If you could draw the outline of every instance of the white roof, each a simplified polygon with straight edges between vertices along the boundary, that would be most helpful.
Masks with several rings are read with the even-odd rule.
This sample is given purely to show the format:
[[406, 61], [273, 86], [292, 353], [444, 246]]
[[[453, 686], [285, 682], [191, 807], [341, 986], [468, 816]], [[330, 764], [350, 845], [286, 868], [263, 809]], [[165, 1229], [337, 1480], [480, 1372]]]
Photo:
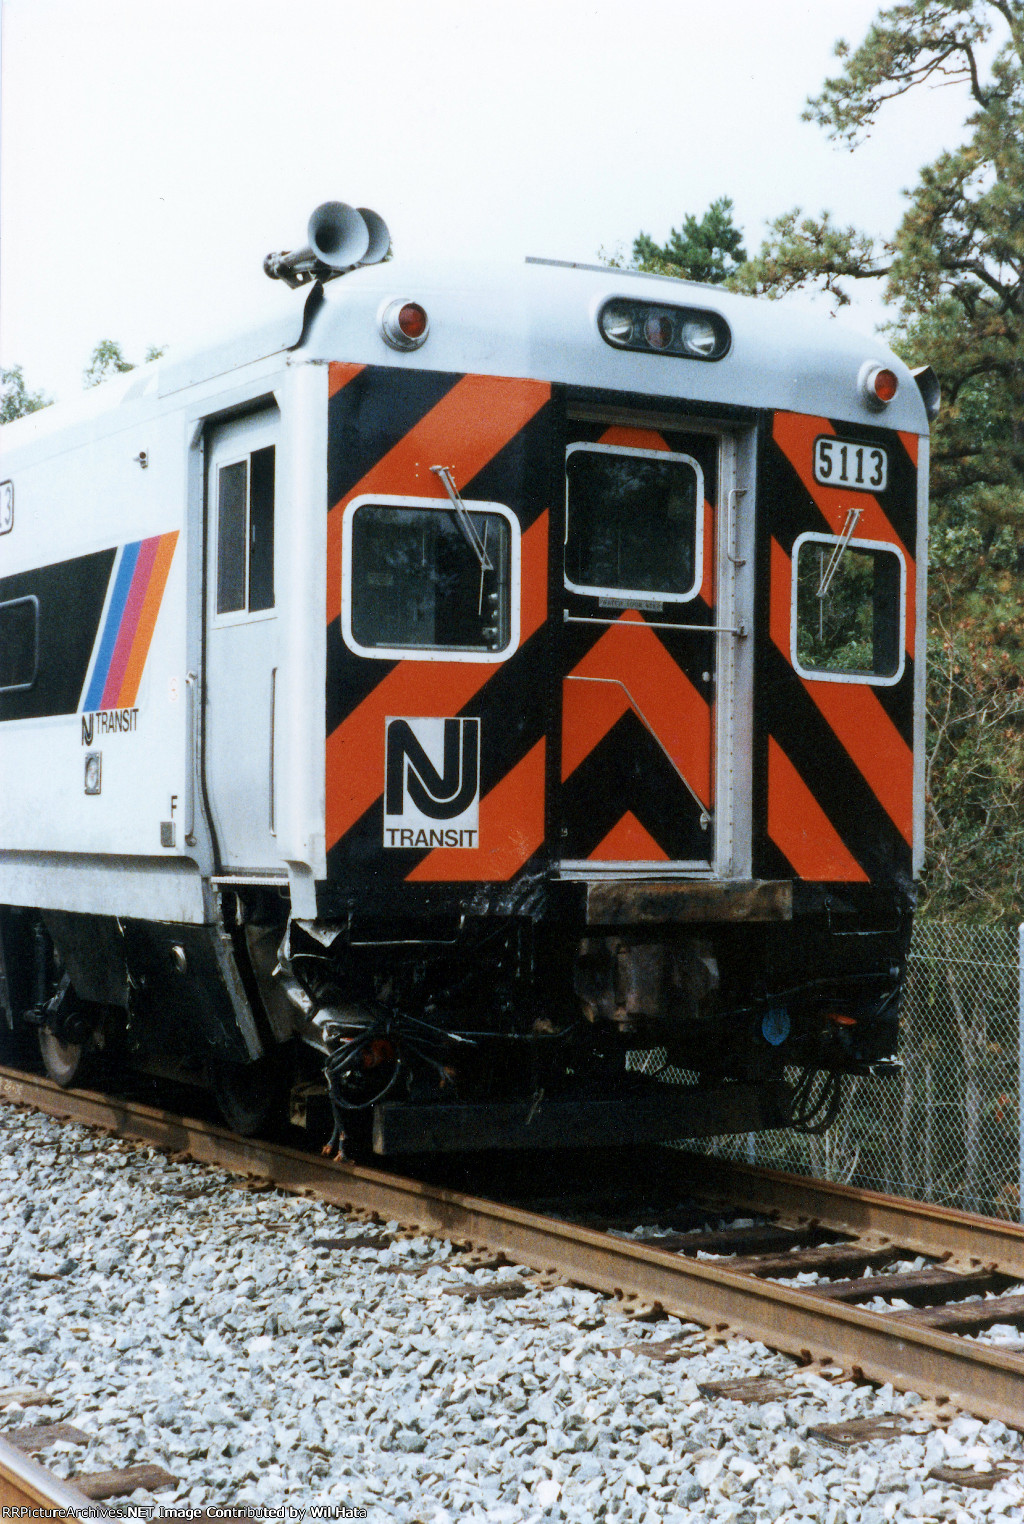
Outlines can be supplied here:
[[[451, 262], [430, 265], [396, 258], [384, 264], [358, 269], [325, 285], [325, 299], [300, 350], [292, 350], [301, 332], [306, 291], [281, 289], [280, 315], [258, 326], [187, 350], [171, 351], [164, 358], [10, 425], [4, 444], [27, 443], [69, 423], [84, 422], [135, 398], [171, 395], [276, 354], [295, 362], [336, 360], [420, 370], [505, 375], [650, 396], [653, 406], [668, 400], [697, 401], [712, 405], [782, 409], [927, 433], [926, 411], [908, 368], [880, 340], [786, 302], [736, 296], [717, 287], [618, 270], [543, 261], [469, 266]], [[605, 301], [616, 296], [715, 311], [727, 320], [733, 337], [728, 354], [718, 361], [618, 350], [602, 340], [596, 318]], [[384, 343], [379, 322], [381, 310], [394, 299], [417, 300], [429, 314], [430, 332], [421, 349], [399, 353]], [[885, 363], [900, 377], [899, 395], [882, 414], [867, 408], [857, 377], [867, 361]]]
[[[776, 408], [927, 433], [926, 411], [909, 370], [879, 338], [858, 333], [833, 320], [789, 303], [734, 295], [718, 287], [616, 270], [542, 262], [471, 268], [452, 264], [430, 267], [397, 259], [338, 278], [325, 286], [326, 299], [301, 353], [308, 358], [334, 359], [435, 370], [498, 374], [722, 405]], [[727, 319], [733, 338], [726, 357], [712, 362], [665, 354], [614, 349], [600, 336], [596, 316], [605, 302], [615, 296], [711, 310]], [[394, 298], [420, 301], [429, 314], [430, 333], [422, 349], [402, 354], [390, 349], [380, 336], [379, 311]], [[901, 384], [895, 401], [881, 414], [868, 408], [861, 395], [857, 378], [866, 361], [885, 363], [897, 373]]]

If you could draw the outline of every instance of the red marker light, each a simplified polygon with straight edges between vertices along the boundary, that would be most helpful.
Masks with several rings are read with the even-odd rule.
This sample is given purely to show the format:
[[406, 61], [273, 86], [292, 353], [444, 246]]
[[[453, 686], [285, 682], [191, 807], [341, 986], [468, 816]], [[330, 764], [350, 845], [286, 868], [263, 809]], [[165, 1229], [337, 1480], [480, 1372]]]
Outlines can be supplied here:
[[874, 375], [873, 386], [875, 394], [879, 401], [886, 404], [892, 401], [898, 391], [898, 378], [890, 369], [881, 369]]
[[864, 400], [872, 410], [878, 411], [887, 406], [896, 396], [899, 386], [898, 376], [890, 369], [872, 362], [865, 362], [860, 372], [859, 381], [861, 393]]
[[408, 302], [403, 305], [398, 314], [398, 326], [404, 335], [410, 339], [419, 339], [425, 334], [428, 320], [426, 312], [418, 303]]
[[427, 339], [429, 331], [429, 319], [426, 310], [418, 303], [400, 298], [389, 302], [384, 306], [379, 315], [381, 334], [385, 342], [392, 348], [403, 351], [419, 348]]

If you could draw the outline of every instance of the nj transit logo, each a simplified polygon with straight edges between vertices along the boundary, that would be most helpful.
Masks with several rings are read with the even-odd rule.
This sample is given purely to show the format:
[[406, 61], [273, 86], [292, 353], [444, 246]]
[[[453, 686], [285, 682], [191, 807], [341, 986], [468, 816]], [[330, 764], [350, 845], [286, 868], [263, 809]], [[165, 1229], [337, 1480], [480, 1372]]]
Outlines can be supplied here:
[[384, 826], [384, 847], [426, 848], [447, 847], [473, 848], [478, 847], [480, 719], [426, 718], [386, 718]]

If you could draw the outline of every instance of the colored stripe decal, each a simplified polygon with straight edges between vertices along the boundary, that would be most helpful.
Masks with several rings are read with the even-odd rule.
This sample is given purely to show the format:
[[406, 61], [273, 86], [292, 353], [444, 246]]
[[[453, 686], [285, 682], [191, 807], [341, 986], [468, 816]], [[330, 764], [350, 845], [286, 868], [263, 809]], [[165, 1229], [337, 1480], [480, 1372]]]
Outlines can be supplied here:
[[159, 538], [148, 586], [146, 590], [138, 623], [115, 707], [129, 708], [135, 705], [144, 668], [162, 601], [179, 533], [175, 531]]
[[[869, 684], [833, 682], [800, 678], [802, 685], [904, 839], [911, 845], [913, 837], [913, 754]], [[790, 623], [791, 561], [774, 537], [771, 542], [771, 593], [770, 636], [786, 660], [790, 662]]]
[[[329, 850], [383, 794], [384, 725], [386, 716], [456, 716], [503, 664], [409, 661], [401, 661], [328, 737], [326, 751], [326, 837]], [[521, 539], [522, 596], [520, 649], [546, 618], [548, 513], [543, 512]], [[465, 860], [468, 852], [458, 849], [458, 858]]]
[[479, 818], [480, 847], [473, 849], [435, 849], [407, 875], [407, 882], [457, 881], [472, 882], [507, 882], [543, 845], [544, 829], [545, 742], [542, 737], [518, 764], [481, 800]]
[[822, 435], [835, 436], [835, 430], [827, 419], [778, 411], [774, 417], [773, 434], [776, 442], [784, 453], [834, 534], [842, 534], [850, 508], [858, 508], [862, 511], [855, 530], [855, 539], [887, 541], [902, 551], [906, 561], [906, 649], [913, 660], [916, 628], [915, 601], [916, 592], [914, 560], [876, 498], [867, 492], [831, 487], [815, 482], [813, 474], [813, 449], [815, 439]]
[[589, 861], [626, 862], [668, 861], [668, 855], [628, 809], [620, 820], [589, 855]]
[[658, 741], [707, 809], [711, 804], [711, 708], [665, 648], [658, 636], [634, 612], [628, 611], [605, 632], [576, 667], [570, 677], [601, 679], [597, 681], [566, 681], [564, 686], [562, 778], [568, 778], [627, 710], [637, 708], [642, 719], [653, 731]]
[[123, 549], [88, 689], [82, 703], [83, 711], [132, 707], [135, 703], [178, 537], [178, 530], [129, 544]]
[[100, 708], [106, 680], [140, 547], [139, 541], [124, 547], [116, 576], [115, 583], [88, 691], [82, 706], [84, 710], [94, 710]]
[[768, 834], [800, 878], [808, 880], [842, 882], [868, 882], [868, 876], [848, 850], [808, 787], [775, 739], [769, 738], [768, 767]]
[[345, 505], [355, 497], [372, 492], [446, 499], [444, 489], [429, 468], [433, 465], [451, 465], [460, 491], [519, 433], [550, 399], [550, 383], [469, 374], [461, 380], [363, 476], [346, 496], [329, 510], [327, 542], [327, 618], [329, 623], [340, 615], [342, 518]]
[[127, 666], [155, 559], [158, 541], [154, 538], [141, 542], [107, 676], [100, 707], [106, 709], [117, 707], [122, 683]]

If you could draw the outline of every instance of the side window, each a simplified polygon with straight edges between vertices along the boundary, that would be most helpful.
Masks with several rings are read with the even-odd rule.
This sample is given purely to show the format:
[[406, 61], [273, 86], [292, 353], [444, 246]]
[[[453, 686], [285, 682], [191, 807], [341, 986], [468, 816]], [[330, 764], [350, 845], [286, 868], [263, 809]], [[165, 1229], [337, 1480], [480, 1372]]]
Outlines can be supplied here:
[[0, 604], [0, 692], [14, 692], [31, 688], [35, 681], [38, 668], [38, 629], [39, 607], [37, 597], [27, 596]]
[[903, 672], [906, 587], [906, 571], [903, 556], [894, 547], [877, 542], [845, 540], [835, 536], [808, 534], [799, 537], [793, 549], [792, 659], [797, 670], [804, 676], [887, 685], [897, 682]]
[[702, 582], [704, 487], [702, 468], [689, 455], [588, 444], [571, 445], [566, 457], [567, 511], [565, 554], [565, 583], [571, 590], [584, 593], [623, 593], [683, 602], [697, 595]]
[[360, 654], [387, 656], [445, 654], [457, 660], [494, 660], [510, 653], [518, 641], [519, 525], [511, 512], [497, 504], [466, 503], [464, 513], [436, 499], [358, 499], [347, 507], [343, 543], [343, 630], [347, 643]]
[[218, 614], [265, 611], [274, 607], [274, 492], [275, 448], [270, 446], [255, 451], [244, 459], [219, 467], [217, 483], [217, 591], [216, 610]]

